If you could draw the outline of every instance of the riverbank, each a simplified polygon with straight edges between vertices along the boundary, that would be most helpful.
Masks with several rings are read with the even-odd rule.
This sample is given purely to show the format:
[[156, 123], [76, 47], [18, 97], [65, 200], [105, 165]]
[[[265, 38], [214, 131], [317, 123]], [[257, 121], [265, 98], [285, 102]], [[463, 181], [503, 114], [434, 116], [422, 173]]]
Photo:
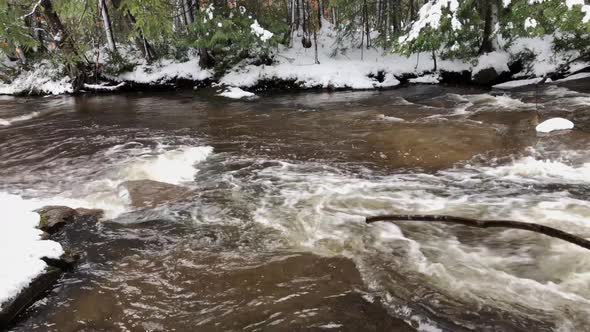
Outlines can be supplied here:
[[[133, 65], [133, 69], [116, 74], [102, 74], [91, 82], [86, 82], [81, 92], [106, 93], [204, 87], [239, 88], [253, 93], [271, 90], [363, 90], [395, 88], [401, 84], [453, 84], [489, 87], [515, 81], [502, 87], [505, 88], [537, 83], [547, 75], [548, 81], [562, 79], [568, 76], [590, 71], [590, 63], [570, 60], [578, 56], [577, 51], [555, 53], [553, 49], [553, 39], [550, 35], [542, 38], [522, 38], [509, 42], [505, 41], [501, 51], [492, 52], [470, 60], [447, 60], [433, 57], [430, 53], [413, 54], [408, 56], [396, 54], [375, 48], [359, 48], [349, 42], [335, 48], [337, 34], [328, 26], [318, 33], [318, 49], [304, 48], [300, 38], [296, 38], [292, 47], [280, 46], [271, 56], [272, 61], [266, 64], [256, 63], [247, 59], [222, 74], [210, 69], [204, 69], [199, 66], [199, 58], [196, 52], [184, 60], [167, 59], [148, 64], [132, 52], [125, 52], [127, 62]], [[0, 83], [0, 95], [47, 95], [70, 94], [73, 90], [69, 78], [62, 76], [63, 69], [46, 61], [34, 65], [30, 70], [22, 72], [9, 83]]]

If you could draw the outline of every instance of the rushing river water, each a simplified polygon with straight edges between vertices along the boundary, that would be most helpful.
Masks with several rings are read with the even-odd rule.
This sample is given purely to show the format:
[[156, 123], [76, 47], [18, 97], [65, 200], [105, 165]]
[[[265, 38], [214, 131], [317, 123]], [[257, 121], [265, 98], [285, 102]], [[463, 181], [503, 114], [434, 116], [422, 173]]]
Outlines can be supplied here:
[[[17, 331], [172, 331], [256, 330], [441, 331], [590, 331], [590, 252], [568, 243], [531, 232], [499, 229], [486, 230], [423, 222], [364, 224], [364, 216], [395, 213], [452, 215], [481, 218], [503, 218], [544, 224], [590, 238], [590, 123], [576, 122], [576, 130], [540, 136], [533, 131], [537, 121], [556, 116], [569, 117], [590, 111], [590, 93], [581, 89], [552, 86], [536, 93], [529, 90], [509, 94], [437, 86], [416, 86], [381, 92], [304, 93], [264, 96], [254, 101], [233, 101], [208, 96], [209, 92], [150, 93], [125, 95], [0, 99], [0, 191], [61, 205], [104, 208], [105, 221], [69, 230], [67, 245], [85, 252], [77, 269], [65, 275], [49, 296], [33, 306], [13, 329]], [[185, 186], [192, 190], [181, 199], [154, 207], [132, 208], [127, 193], [119, 186], [123, 181], [147, 179]]]

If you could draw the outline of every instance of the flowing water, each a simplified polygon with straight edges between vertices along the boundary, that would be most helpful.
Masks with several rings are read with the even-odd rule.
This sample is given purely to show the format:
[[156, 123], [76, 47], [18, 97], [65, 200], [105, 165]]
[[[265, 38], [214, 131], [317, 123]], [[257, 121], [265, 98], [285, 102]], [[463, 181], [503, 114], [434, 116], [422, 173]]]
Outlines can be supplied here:
[[[28, 311], [12, 329], [16, 331], [170, 331], [261, 330], [488, 331], [590, 331], [590, 251], [559, 240], [526, 231], [499, 229], [487, 230], [424, 222], [364, 223], [364, 217], [382, 214], [445, 214], [481, 218], [503, 218], [544, 224], [590, 238], [590, 121], [576, 120], [576, 130], [540, 136], [533, 130], [537, 122], [553, 116], [574, 117], [590, 113], [590, 90], [552, 86], [538, 92], [526, 90], [509, 94], [449, 87], [413, 86], [391, 91], [281, 94], [264, 96], [254, 101], [232, 101], [209, 96], [210, 91], [95, 96], [0, 99], [0, 191], [47, 203], [105, 209], [106, 217], [97, 225], [80, 225], [60, 235], [63, 245], [84, 252], [80, 266], [65, 275], [52, 292]], [[146, 179], [178, 185], [191, 189], [183, 197], [140, 207], [133, 207], [121, 182]]]

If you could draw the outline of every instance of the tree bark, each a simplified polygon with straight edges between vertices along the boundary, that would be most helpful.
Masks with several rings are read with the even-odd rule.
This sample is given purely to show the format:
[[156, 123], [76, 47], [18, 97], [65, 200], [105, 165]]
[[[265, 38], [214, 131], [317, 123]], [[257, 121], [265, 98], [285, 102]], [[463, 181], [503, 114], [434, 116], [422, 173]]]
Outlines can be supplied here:
[[72, 81], [72, 87], [74, 92], [78, 92], [83, 86], [85, 78], [84, 71], [75, 47], [69, 35], [63, 25], [60, 18], [54, 9], [51, 0], [41, 0], [40, 3], [43, 8], [43, 13], [46, 19], [50, 31], [53, 36], [53, 40], [56, 44], [56, 47], [62, 51], [66, 58], [67, 71]]
[[117, 53], [117, 50], [111, 23], [108, 12], [107, 6], [105, 0], [99, 0], [99, 7], [102, 20], [103, 26], [107, 39], [107, 44], [110, 51], [115, 54]]
[[484, 18], [484, 26], [481, 45], [478, 54], [482, 54], [491, 52], [495, 49], [492, 40], [492, 35], [494, 27], [494, 7], [493, 0], [482, 0], [483, 4], [482, 11]]
[[192, 0], [182, 0], [185, 18], [186, 24], [189, 25], [193, 23], [194, 21], [193, 8], [193, 4]]
[[365, 222], [369, 224], [381, 221], [416, 221], [439, 222], [453, 224], [460, 224], [465, 226], [483, 228], [505, 228], [525, 230], [535, 232], [566, 241], [584, 248], [590, 250], [590, 241], [578, 236], [547, 226], [538, 224], [506, 220], [484, 220], [443, 215], [386, 215], [382, 216], [367, 217]]
[[[130, 29], [136, 29], [139, 35], [135, 38], [135, 43], [137, 48], [141, 51], [143, 56], [146, 61], [152, 61], [156, 57], [156, 53], [152, 46], [147, 39], [144, 34], [142, 30], [136, 28], [136, 20], [134, 16], [128, 10], [124, 13], [122, 13]], [[121, 11], [121, 0], [111, 0], [113, 6], [116, 10]]]

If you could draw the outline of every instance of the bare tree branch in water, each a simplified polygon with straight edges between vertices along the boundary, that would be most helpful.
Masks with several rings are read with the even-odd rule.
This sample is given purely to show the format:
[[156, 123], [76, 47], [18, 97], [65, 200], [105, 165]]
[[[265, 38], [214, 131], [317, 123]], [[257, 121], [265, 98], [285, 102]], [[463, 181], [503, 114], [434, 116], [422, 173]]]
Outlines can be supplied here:
[[525, 230], [540, 233], [551, 237], [560, 239], [590, 250], [590, 241], [586, 239], [558, 229], [543, 225], [516, 221], [504, 220], [484, 220], [444, 215], [385, 215], [381, 216], [367, 217], [366, 224], [382, 221], [386, 221], [390, 222], [397, 221], [416, 221], [439, 222], [453, 224], [460, 224], [465, 226], [481, 228], [505, 228]]

